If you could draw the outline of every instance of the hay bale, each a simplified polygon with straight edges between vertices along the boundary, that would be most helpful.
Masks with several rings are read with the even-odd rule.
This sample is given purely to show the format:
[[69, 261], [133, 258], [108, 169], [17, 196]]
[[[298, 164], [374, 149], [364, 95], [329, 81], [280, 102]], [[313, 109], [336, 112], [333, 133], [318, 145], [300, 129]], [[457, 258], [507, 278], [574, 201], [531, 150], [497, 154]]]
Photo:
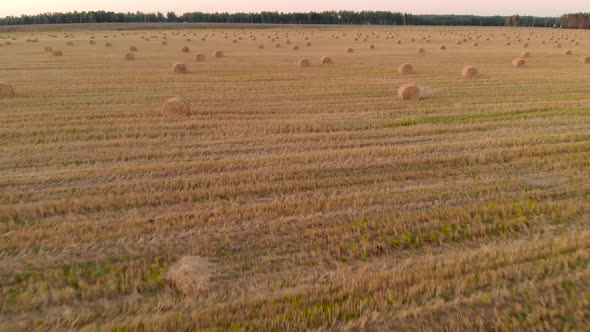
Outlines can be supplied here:
[[308, 43], [307, 41], [305, 45], [309, 47], [313, 45], [312, 44], [309, 40]]
[[65, 44], [68, 46], [74, 46], [74, 43], [71, 41], [69, 41]]
[[401, 64], [398, 68], [398, 73], [402, 75], [406, 75], [415, 74], [414, 69], [412, 65], [407, 63], [403, 63], [405, 64]]
[[162, 45], [164, 46], [168, 44], [167, 43], [166, 41], [162, 41], [161, 44]]
[[590, 64], [590, 56], [582, 56], [580, 59], [580, 61], [584, 64]]
[[528, 42], [527, 44], [526, 42], [523, 46], [524, 48], [528, 48], [529, 46]]
[[294, 45], [292, 48], [293, 51], [297, 51], [301, 49], [300, 48], [298, 45]]
[[422, 54], [426, 53], [426, 50], [423, 48], [421, 47], [417, 49], [417, 53]]
[[0, 99], [9, 98], [14, 98], [15, 94], [15, 90], [13, 86], [9, 84], [4, 82], [0, 82]]
[[217, 50], [219, 51], [215, 51], [214, 54], [214, 56], [217, 58], [223, 58], [225, 56], [223, 51]]
[[44, 50], [46, 52], [53, 52], [53, 49], [50, 47], [45, 47]]
[[373, 44], [369, 45], [369, 47], [370, 50], [375, 50], [376, 48], [377, 47]]
[[532, 54], [528, 51], [525, 51], [521, 53], [521, 58], [524, 58], [525, 59], [530, 57], [531, 55]]
[[440, 50], [446, 50], [447, 49], [445, 45], [441, 45], [440, 48]]
[[565, 50], [564, 52], [563, 50], [563, 55], [572, 55], [572, 51], [570, 50]]
[[131, 52], [125, 54], [125, 60], [130, 61], [132, 61], [136, 59], [135, 54]]
[[53, 56], [62, 56], [63, 54], [64, 53], [60, 50], [54, 50], [52, 53]]
[[479, 72], [477, 68], [473, 66], [465, 66], [462, 70], [462, 77], [466, 79], [469, 79], [477, 77], [479, 74]]
[[512, 65], [516, 68], [520, 68], [525, 67], [526, 63], [526, 61], [522, 58], [517, 58], [512, 61]]
[[472, 45], [475, 47], [478, 47], [479, 46], [478, 42], [474, 42]]
[[264, 49], [265, 48], [263, 44], [259, 44], [258, 47], [258, 49]]
[[200, 53], [196, 53], [198, 54], [195, 54], [195, 61], [198, 62], [202, 62], [206, 60], [206, 58], [205, 54]]
[[191, 50], [189, 48], [185, 46], [186, 47], [183, 47], [181, 51], [184, 53], [187, 53]]
[[89, 43], [91, 45], [95, 45], [96, 43], [94, 40], [90, 40]]
[[323, 56], [321, 59], [321, 64], [333, 64], [333, 62], [331, 58], [327, 56]]
[[421, 96], [421, 91], [419, 87], [417, 85], [413, 84], [406, 84], [401, 86], [398, 90], [398, 94], [399, 98], [403, 101], [414, 100], [419, 100]]
[[275, 46], [275, 48], [280, 48], [283, 46], [279, 43], [276, 43]]
[[311, 67], [311, 63], [309, 59], [303, 58], [298, 61], [298, 66], [301, 68]]
[[163, 104], [162, 111], [162, 116], [173, 117], [188, 117], [190, 114], [190, 105], [184, 98], [180, 97], [175, 97], [168, 100]]
[[188, 71], [187, 67], [185, 64], [181, 63], [175, 63], [173, 66], [173, 71], [177, 74], [186, 74]]
[[194, 295], [208, 290], [213, 269], [213, 265], [203, 258], [198, 256], [184, 256], [175, 264], [171, 266], [166, 276], [166, 279], [181, 292], [187, 295]]
[[130, 46], [129, 49], [130, 52], [136, 52], [139, 50], [134, 46]]

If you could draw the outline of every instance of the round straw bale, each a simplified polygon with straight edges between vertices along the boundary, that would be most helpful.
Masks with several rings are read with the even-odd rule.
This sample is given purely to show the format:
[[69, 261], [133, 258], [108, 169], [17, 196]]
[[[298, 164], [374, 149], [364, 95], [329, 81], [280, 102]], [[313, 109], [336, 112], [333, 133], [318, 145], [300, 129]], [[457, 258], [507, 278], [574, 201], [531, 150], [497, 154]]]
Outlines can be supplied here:
[[298, 45], [294, 45], [292, 48], [293, 51], [297, 51], [301, 49], [300, 48]]
[[590, 56], [582, 56], [580, 59], [580, 61], [584, 64], [590, 64]]
[[15, 95], [15, 91], [14, 87], [10, 84], [4, 82], [0, 82], [0, 99], [9, 98], [13, 98]]
[[301, 68], [311, 67], [311, 63], [309, 59], [303, 58], [305, 59], [300, 59], [298, 62], [298, 66]]
[[412, 100], [419, 100], [421, 96], [421, 91], [419, 87], [417, 85], [413, 84], [406, 84], [401, 86], [398, 90], [398, 94], [399, 98], [403, 101]]
[[333, 62], [331, 58], [327, 56], [323, 56], [321, 59], [321, 64], [332, 64]]
[[162, 111], [162, 116], [173, 117], [188, 117], [190, 114], [190, 105], [184, 98], [180, 97], [175, 97], [168, 100], [163, 104]]
[[185, 46], [185, 47], [182, 48], [182, 52], [185, 53], [187, 53], [191, 50], [189, 48]]
[[468, 79], [477, 77], [479, 74], [479, 72], [477, 68], [473, 66], [465, 66], [462, 70], [462, 77]]
[[52, 53], [53, 56], [62, 56], [63, 54], [64, 53], [60, 50], [54, 50]]
[[309, 47], [310, 46], [312, 46], [312, 44], [309, 40], [308, 43], [307, 41], [305, 45]]
[[132, 61], [136, 59], [135, 54], [131, 52], [127, 53], [126, 52], [125, 59], [125, 60], [130, 61]]
[[195, 54], [195, 61], [198, 62], [202, 62], [206, 60], [206, 58], [205, 54], [200, 53], [196, 53], [198, 54]]
[[440, 48], [440, 50], [446, 50], [447, 49], [445, 45], [441, 45]]
[[526, 61], [522, 58], [517, 58], [512, 61], [512, 65], [516, 68], [520, 68], [525, 67], [526, 63]]
[[563, 55], [572, 55], [572, 51], [570, 50], [565, 50], [564, 52], [563, 50]]
[[263, 44], [259, 44], [258, 47], [258, 49], [264, 49], [265, 48]]
[[50, 47], [45, 47], [44, 50], [46, 52], [53, 52], [53, 49]]
[[354, 53], [354, 49], [352, 48], [348, 48], [344, 51], [347, 53]]
[[130, 46], [129, 49], [130, 52], [136, 52], [139, 50], [134, 46]]
[[369, 49], [371, 50], [375, 50], [376, 46], [374, 44], [370, 44], [372, 45], [369, 45]]
[[525, 51], [521, 53], [521, 58], [529, 58], [531, 55], [532, 54], [528, 51]]
[[421, 47], [417, 49], [417, 53], [422, 54], [426, 53], [426, 50], [423, 48]]
[[404, 75], [414, 74], [414, 69], [412, 65], [407, 63], [403, 63], [405, 64], [401, 64], [398, 68], [398, 72], [399, 74]]
[[224, 52], [219, 50], [214, 52], [214, 56], [217, 58], [221, 58], [224, 57]]
[[185, 64], [181, 63], [175, 63], [173, 66], [173, 71], [177, 74], [185, 74], [189, 71], [188, 70]]

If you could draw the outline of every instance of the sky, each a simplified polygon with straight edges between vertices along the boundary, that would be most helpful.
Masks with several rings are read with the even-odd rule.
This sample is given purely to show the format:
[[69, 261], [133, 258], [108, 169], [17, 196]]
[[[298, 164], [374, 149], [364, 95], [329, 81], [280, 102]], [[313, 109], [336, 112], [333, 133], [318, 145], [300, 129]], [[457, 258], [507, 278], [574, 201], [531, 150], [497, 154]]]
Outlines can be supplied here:
[[510, 15], [514, 14], [544, 16], [558, 16], [565, 13], [580, 12], [590, 12], [590, 0], [570, 0], [554, 1], [532, 0], [387, 0], [272, 0], [97, 0], [0, 0], [0, 17], [12, 15], [33, 14], [48, 12], [56, 12], [102, 10], [120, 12], [136, 11], [149, 12], [163, 12], [174, 11], [178, 14], [194, 11], [211, 12], [257, 12], [264, 11], [301, 12], [331, 10], [378, 10], [406, 12], [416, 14], [463, 14], [486, 15]]

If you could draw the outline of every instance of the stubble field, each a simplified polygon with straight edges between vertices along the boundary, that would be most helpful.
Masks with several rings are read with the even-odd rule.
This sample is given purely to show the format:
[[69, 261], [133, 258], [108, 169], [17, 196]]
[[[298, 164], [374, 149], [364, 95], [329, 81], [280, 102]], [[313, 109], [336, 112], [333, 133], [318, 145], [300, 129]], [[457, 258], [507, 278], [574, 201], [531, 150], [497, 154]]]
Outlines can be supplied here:
[[[590, 66], [580, 59], [590, 53], [590, 32], [548, 29], [440, 27], [287, 27], [261, 28], [201, 26], [182, 29], [114, 30], [117, 26], [87, 29], [78, 25], [75, 30], [0, 30], [0, 80], [14, 86], [15, 98], [0, 99], [0, 330], [307, 330], [312, 329], [431, 330], [584, 330], [590, 327]], [[192, 104], [190, 117], [162, 116], [162, 103], [178, 95]], [[418, 84], [424, 97], [418, 101], [400, 101], [396, 90], [408, 82]], [[476, 66], [480, 74], [472, 80], [460, 77], [465, 65]], [[525, 51], [531, 52], [524, 68], [514, 68], [511, 62]], [[411, 63], [416, 73], [403, 76], [396, 71], [402, 63]], [[171, 67], [180, 61], [188, 66], [188, 74], [175, 74]], [[136, 46], [135, 61], [124, 60], [130, 46]], [[312, 67], [298, 68], [297, 64], [302, 57], [311, 60]], [[330, 56], [334, 64], [320, 65], [322, 56]], [[205, 54], [205, 62], [195, 62], [195, 53]], [[54, 57], [45, 47], [64, 52]], [[213, 56], [218, 49], [226, 53], [222, 59]]]

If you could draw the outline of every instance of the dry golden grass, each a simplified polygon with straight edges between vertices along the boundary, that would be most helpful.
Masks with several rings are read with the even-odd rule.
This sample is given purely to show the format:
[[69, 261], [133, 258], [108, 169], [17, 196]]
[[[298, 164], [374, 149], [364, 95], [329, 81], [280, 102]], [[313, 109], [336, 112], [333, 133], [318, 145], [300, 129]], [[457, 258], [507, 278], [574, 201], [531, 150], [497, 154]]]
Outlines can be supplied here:
[[[0, 34], [0, 80], [15, 88], [15, 97], [0, 99], [0, 330], [277, 330], [589, 330], [590, 313], [590, 67], [579, 57], [590, 52], [590, 32], [542, 29], [419, 27], [280, 27], [252, 29], [197, 25], [195, 29], [115, 30], [133, 25], [106, 26], [102, 30], [38, 31], [31, 27]], [[397, 95], [400, 85], [417, 83], [424, 98], [404, 103]], [[524, 43], [526, 39], [531, 53], [525, 70], [515, 70], [510, 64]], [[329, 56], [335, 64], [301, 69], [295, 65], [300, 58], [317, 60]], [[168, 109], [183, 116], [165, 116], [164, 101], [182, 95], [188, 106]], [[467, 64], [479, 68], [478, 80], [464, 80], [459, 74]], [[88, 44], [92, 37], [113, 39], [117, 40], [109, 48]], [[298, 52], [270, 46], [288, 40], [302, 46]], [[122, 60], [132, 44], [142, 49], [135, 61]], [[191, 68], [185, 75], [175, 75], [170, 66], [186, 62]], [[60, 58], [44, 52], [44, 47], [62, 48], [72, 41]], [[419, 70], [406, 77], [396, 69], [407, 62]], [[563, 56], [556, 42], [564, 43], [577, 56]], [[198, 62], [194, 52], [212, 55], [208, 61]], [[179, 52], [188, 46], [194, 53]]]

